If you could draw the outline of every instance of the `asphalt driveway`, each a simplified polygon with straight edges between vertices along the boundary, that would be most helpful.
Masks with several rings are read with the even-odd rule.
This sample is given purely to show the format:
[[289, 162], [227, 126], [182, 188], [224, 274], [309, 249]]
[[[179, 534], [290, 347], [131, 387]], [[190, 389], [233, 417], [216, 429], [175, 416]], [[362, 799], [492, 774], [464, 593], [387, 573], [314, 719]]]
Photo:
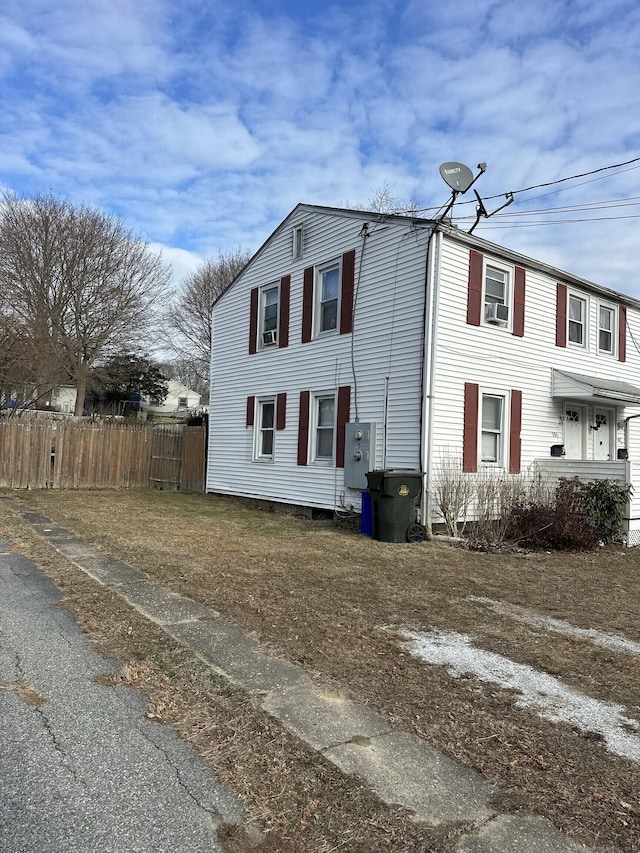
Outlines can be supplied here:
[[95, 678], [118, 669], [118, 663], [101, 658], [68, 612], [57, 606], [63, 596], [31, 561], [13, 552], [0, 539], [0, 849], [5, 853], [43, 853], [107, 851], [114, 853], [181, 850], [185, 853], [220, 851], [215, 832], [220, 823], [241, 823], [244, 814], [237, 800], [221, 786], [193, 750], [177, 738], [170, 727], [151, 722], [145, 715], [145, 703], [132, 687], [100, 685]]

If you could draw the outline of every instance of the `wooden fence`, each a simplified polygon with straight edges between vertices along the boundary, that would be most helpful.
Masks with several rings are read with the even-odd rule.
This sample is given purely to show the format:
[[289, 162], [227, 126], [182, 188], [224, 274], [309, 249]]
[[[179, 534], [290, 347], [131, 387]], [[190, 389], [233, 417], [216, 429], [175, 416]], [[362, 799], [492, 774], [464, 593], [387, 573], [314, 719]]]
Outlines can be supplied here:
[[25, 421], [6, 419], [0, 421], [0, 487], [17, 489], [66, 488], [78, 489], [108, 487], [177, 489], [200, 492], [204, 491], [205, 475], [206, 427], [188, 427], [180, 425], [155, 425], [143, 423], [61, 420]]

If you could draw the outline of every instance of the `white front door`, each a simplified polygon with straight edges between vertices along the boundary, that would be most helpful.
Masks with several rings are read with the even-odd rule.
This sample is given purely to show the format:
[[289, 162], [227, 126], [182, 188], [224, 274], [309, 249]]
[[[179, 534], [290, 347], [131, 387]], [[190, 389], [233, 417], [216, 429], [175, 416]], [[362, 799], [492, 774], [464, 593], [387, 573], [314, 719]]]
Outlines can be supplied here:
[[585, 459], [585, 442], [586, 410], [584, 406], [568, 402], [564, 406], [564, 434], [565, 458], [570, 459]]
[[593, 439], [593, 451], [594, 459], [599, 460], [607, 460], [611, 458], [611, 447], [613, 435], [615, 412], [609, 409], [596, 408], [594, 411], [594, 421], [592, 433]]

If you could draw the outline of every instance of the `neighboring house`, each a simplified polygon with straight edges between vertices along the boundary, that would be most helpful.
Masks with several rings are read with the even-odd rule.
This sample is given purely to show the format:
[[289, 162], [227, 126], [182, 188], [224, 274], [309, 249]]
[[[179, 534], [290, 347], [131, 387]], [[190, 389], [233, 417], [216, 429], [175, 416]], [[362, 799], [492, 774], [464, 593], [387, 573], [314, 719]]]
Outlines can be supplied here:
[[184, 420], [194, 414], [199, 410], [201, 399], [200, 394], [173, 380], [167, 380], [168, 393], [163, 402], [145, 397], [140, 404], [140, 417], [144, 419], [177, 421]]
[[53, 389], [51, 393], [51, 410], [73, 415], [77, 397], [77, 388], [73, 385], [62, 385]]
[[519, 475], [536, 466], [553, 477], [574, 475], [632, 480], [633, 463], [640, 454], [640, 396], [640, 302], [471, 235], [444, 222], [299, 204], [272, 234], [214, 306], [207, 490], [317, 508], [359, 508], [368, 469], [409, 468], [425, 471], [420, 517], [427, 525], [439, 518], [431, 496], [439, 459], [458, 458], [464, 472], [496, 471]]

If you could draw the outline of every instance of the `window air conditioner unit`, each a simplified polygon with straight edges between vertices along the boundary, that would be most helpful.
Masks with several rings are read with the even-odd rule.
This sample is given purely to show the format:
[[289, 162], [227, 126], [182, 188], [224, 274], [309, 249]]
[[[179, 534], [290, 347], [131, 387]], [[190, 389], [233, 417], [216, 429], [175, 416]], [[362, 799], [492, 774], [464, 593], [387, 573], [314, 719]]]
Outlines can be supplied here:
[[485, 305], [485, 320], [490, 323], [498, 325], [506, 325], [509, 319], [509, 306], [504, 304], [496, 303], [490, 303]]
[[277, 330], [264, 331], [262, 337], [263, 346], [274, 346], [277, 342]]

